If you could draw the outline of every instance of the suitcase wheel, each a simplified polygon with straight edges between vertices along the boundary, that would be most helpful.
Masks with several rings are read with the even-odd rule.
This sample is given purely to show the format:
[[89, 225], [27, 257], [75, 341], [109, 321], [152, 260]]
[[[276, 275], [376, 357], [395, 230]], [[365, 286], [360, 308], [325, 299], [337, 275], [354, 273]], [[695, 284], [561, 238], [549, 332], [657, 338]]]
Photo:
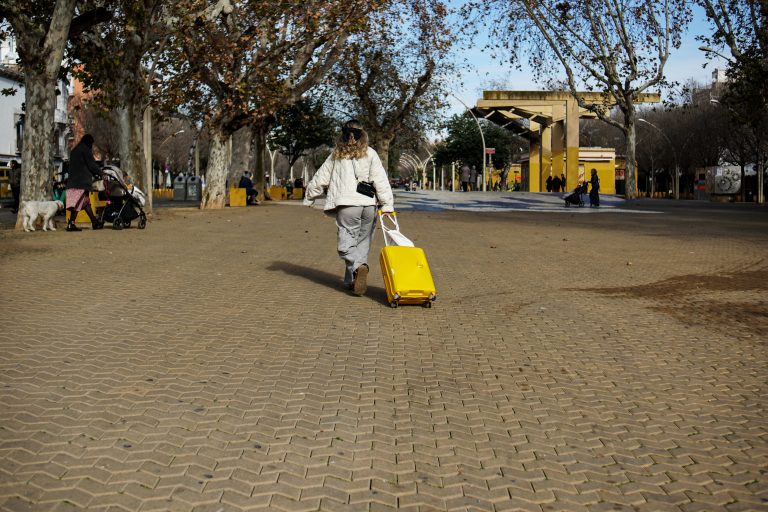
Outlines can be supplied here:
[[397, 308], [398, 306], [398, 302], [393, 300], [393, 301], [390, 302], [390, 307], [393, 308]]

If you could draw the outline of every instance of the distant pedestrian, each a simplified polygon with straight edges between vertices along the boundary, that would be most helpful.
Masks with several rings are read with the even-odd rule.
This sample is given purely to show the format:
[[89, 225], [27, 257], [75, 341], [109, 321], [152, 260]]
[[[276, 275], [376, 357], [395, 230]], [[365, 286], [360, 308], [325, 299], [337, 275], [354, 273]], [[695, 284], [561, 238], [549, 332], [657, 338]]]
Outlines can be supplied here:
[[471, 168], [470, 175], [470, 189], [474, 191], [480, 190], [479, 189], [477, 184], [478, 178], [478, 172], [476, 168], [477, 167], [473, 165]]
[[297, 177], [294, 181], [294, 189], [299, 190], [300, 192], [300, 199], [304, 199], [304, 181], [302, 177]]
[[10, 160], [9, 183], [12, 193], [13, 200], [12, 213], [16, 214], [18, 211], [20, 199], [21, 165], [15, 160]]
[[471, 169], [465, 162], [460, 169], [460, 175], [461, 189], [464, 193], [468, 191], [470, 176], [471, 178]]
[[254, 187], [254, 185], [252, 181], [250, 172], [244, 171], [237, 188], [242, 188], [246, 190], [246, 204], [253, 204], [257, 205], [261, 203], [258, 200], [258, 191]]
[[560, 179], [561, 177], [561, 188], [563, 192], [566, 192], [567, 190], [567, 184], [565, 174], [561, 174]]
[[548, 176], [545, 183], [546, 183], [546, 191], [548, 192], [552, 192], [553, 186], [553, 179], [551, 175], [549, 176]]
[[558, 193], [560, 192], [561, 186], [561, 181], [560, 177], [557, 176], [556, 175], [552, 181], [552, 188], [553, 192]]
[[600, 181], [597, 172], [597, 170], [593, 168], [591, 171], [591, 176], [590, 181], [591, 189], [589, 193], [590, 207], [599, 207], [599, 199]]
[[505, 167], [501, 169], [500, 180], [501, 190], [505, 192], [509, 190], [508, 180], [509, 172], [509, 167]]

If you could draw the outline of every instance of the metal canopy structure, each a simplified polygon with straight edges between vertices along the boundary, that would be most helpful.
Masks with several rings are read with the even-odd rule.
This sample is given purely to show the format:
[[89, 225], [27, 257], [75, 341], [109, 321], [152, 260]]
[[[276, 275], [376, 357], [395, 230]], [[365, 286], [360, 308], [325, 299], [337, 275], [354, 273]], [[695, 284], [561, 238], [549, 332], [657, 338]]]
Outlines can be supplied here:
[[[473, 112], [477, 116], [488, 120], [527, 139], [530, 143], [528, 181], [528, 191], [541, 191], [547, 176], [564, 174], [566, 178], [566, 189], [573, 189], [578, 182], [579, 128], [579, 118], [597, 118], [596, 114], [588, 109], [580, 107], [576, 98], [568, 92], [560, 91], [553, 92], [541, 91], [484, 91], [482, 100], [478, 100]], [[589, 105], [601, 105], [609, 108], [616, 104], [615, 99], [608, 95], [597, 92], [577, 92], [578, 97]], [[660, 95], [656, 93], [644, 93], [636, 96], [635, 103], [656, 103], [660, 101]]]

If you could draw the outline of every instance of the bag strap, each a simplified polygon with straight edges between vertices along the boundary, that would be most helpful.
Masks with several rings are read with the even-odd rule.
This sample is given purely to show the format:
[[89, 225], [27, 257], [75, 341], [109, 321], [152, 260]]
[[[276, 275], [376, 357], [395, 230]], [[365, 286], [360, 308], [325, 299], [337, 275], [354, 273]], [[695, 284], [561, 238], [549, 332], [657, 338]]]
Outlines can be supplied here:
[[[352, 163], [356, 181], [360, 182], [357, 178], [356, 167], [354, 158], [350, 159]], [[369, 172], [367, 182], [371, 183], [371, 176], [372, 166], [369, 166]]]

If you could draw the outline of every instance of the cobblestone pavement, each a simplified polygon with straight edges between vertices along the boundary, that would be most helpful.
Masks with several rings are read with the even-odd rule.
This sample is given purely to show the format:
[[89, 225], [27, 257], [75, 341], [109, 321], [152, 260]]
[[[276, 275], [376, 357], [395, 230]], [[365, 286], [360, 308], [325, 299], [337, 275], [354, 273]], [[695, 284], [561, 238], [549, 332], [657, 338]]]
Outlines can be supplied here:
[[[399, 218], [403, 231], [427, 251], [440, 296], [434, 308], [387, 306], [376, 255], [383, 241], [377, 232], [371, 258], [371, 285], [365, 298], [348, 295], [341, 287], [342, 264], [335, 253], [333, 220], [312, 209], [273, 203], [258, 207], [208, 212], [182, 208], [160, 209], [146, 230], [33, 233], [0, 232], [2, 332], [0, 336], [0, 510], [237, 511], [241, 510], [600, 511], [768, 510], [768, 297], [768, 211], [755, 208], [669, 208], [656, 215], [511, 212], [503, 213], [404, 211]], [[656, 203], [636, 210], [660, 211]]]

